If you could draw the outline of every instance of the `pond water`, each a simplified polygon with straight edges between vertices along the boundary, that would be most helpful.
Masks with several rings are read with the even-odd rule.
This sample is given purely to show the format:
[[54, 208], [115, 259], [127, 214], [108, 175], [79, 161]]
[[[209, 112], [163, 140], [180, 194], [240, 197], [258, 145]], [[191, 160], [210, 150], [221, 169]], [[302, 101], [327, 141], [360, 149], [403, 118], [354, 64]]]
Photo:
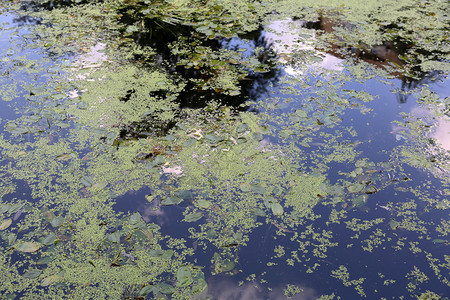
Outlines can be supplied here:
[[164, 1], [6, 1], [0, 8], [0, 101], [0, 295], [6, 299], [416, 299], [446, 299], [450, 297], [449, 214], [450, 88], [445, 3], [430, 1], [415, 7], [386, 0], [389, 12], [375, 5], [363, 8], [349, 0], [341, 6], [329, 0], [326, 8], [307, 0], [303, 5], [289, 1], [252, 3]]

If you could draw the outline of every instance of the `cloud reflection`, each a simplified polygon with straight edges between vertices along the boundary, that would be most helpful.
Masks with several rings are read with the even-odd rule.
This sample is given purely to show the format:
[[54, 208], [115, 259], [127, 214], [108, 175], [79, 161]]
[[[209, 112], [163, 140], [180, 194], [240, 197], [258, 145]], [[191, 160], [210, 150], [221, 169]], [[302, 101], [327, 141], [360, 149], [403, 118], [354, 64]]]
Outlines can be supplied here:
[[444, 116], [439, 118], [433, 116], [434, 114], [426, 109], [419, 107], [415, 107], [411, 109], [411, 114], [420, 118], [428, 118], [432, 117], [435, 119], [435, 123], [433, 124], [434, 129], [430, 135], [430, 137], [435, 139], [440, 145], [444, 150], [450, 151], [450, 118]]
[[437, 123], [435, 129], [434, 134], [433, 132], [432, 137], [436, 139], [445, 150], [450, 151], [450, 119], [448, 118], [440, 118]]
[[156, 223], [161, 226], [164, 224], [169, 222], [169, 218], [165, 212], [161, 209], [160, 204], [158, 200], [154, 200], [150, 203], [146, 204], [141, 204], [138, 209], [142, 216], [143, 220], [147, 223], [151, 222]]
[[285, 286], [281, 286], [275, 287], [269, 292], [261, 285], [255, 282], [251, 282], [238, 286], [236, 282], [231, 279], [217, 276], [208, 279], [208, 286], [209, 294], [212, 295], [214, 300], [264, 300], [268, 299], [275, 300], [287, 299], [300, 300], [310, 300], [317, 299], [318, 295], [314, 289], [302, 286], [300, 283], [296, 285], [302, 289], [301, 292], [288, 298], [284, 292]]
[[288, 65], [284, 70], [290, 75], [299, 75], [304, 74], [305, 70], [300, 69], [294, 61], [295, 66], [288, 66], [294, 54], [301, 53], [313, 52], [315, 57], [322, 58], [320, 62], [307, 64], [306, 68], [322, 68], [330, 70], [340, 71], [344, 69], [342, 62], [343, 60], [333, 55], [315, 49], [316, 35], [314, 31], [305, 28], [306, 21], [287, 19], [270, 22], [266, 29], [265, 38], [271, 46], [272, 44], [273, 49], [277, 54], [281, 63], [284, 63]]

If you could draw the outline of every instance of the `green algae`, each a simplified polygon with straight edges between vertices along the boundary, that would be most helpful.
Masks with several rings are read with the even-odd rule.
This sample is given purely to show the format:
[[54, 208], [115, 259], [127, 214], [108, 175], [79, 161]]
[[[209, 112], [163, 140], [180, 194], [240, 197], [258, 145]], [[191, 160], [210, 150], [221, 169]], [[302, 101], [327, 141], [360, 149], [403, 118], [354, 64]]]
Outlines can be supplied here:
[[365, 280], [365, 278], [361, 278], [353, 280], [350, 280], [350, 275], [347, 268], [345, 266], [341, 265], [338, 269], [334, 270], [331, 272], [331, 276], [342, 281], [342, 283], [346, 286], [354, 286], [355, 291], [356, 290], [360, 297], [365, 297], [365, 294], [361, 284], [363, 284]]

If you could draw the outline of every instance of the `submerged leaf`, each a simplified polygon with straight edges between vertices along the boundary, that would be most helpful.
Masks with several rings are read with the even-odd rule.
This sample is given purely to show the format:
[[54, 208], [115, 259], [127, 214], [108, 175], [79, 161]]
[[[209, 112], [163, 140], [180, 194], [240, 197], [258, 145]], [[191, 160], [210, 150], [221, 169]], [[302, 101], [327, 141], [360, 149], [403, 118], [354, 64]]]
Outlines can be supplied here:
[[266, 208], [271, 208], [272, 204], [277, 202], [277, 200], [272, 196], [267, 196], [264, 200], [264, 204]]
[[135, 229], [146, 229], [146, 224], [139, 212], [136, 212], [132, 214], [129, 219], [129, 224]]
[[303, 110], [299, 109], [298, 108], [295, 112], [296, 115], [302, 118], [307, 118], [307, 113]]
[[231, 271], [235, 266], [235, 264], [233, 261], [226, 259], [224, 260], [217, 261], [214, 269], [216, 273], [219, 273]]
[[25, 134], [29, 132], [29, 130], [25, 128], [13, 128], [15, 129], [11, 130], [11, 133], [14, 134]]
[[264, 194], [266, 193], [266, 189], [260, 185], [258, 184], [252, 184], [251, 186], [251, 190], [256, 193], [260, 194]]
[[171, 258], [173, 256], [174, 252], [173, 250], [169, 249], [170, 250], [165, 250], [162, 256], [160, 257], [167, 260]]
[[146, 195], [145, 194], [145, 198], [148, 202], [152, 202], [154, 199], [154, 195], [150, 194]]
[[53, 218], [52, 218], [50, 222], [53, 227], [55, 228], [61, 226], [64, 222], [64, 218], [62, 216], [58, 216]]
[[177, 138], [173, 135], [168, 135], [164, 138], [168, 141], [173, 141]]
[[114, 243], [119, 243], [120, 241], [120, 236], [121, 238], [120, 232], [116, 231], [117, 232], [112, 233], [107, 237], [108, 239], [109, 240]]
[[185, 221], [188, 222], [195, 222], [202, 218], [203, 216], [203, 214], [198, 212], [194, 213], [191, 213], [185, 216]]
[[357, 207], [364, 206], [367, 202], [368, 196], [366, 195], [361, 195], [357, 197], [352, 200], [353, 205]]
[[253, 212], [256, 216], [262, 216], [262, 217], [266, 216], [265, 212], [261, 209], [259, 208], [255, 208]]
[[196, 143], [197, 141], [197, 139], [192, 138], [188, 140], [183, 143], [183, 146], [188, 147], [189, 147]]
[[448, 240], [440, 239], [435, 239], [432, 241], [435, 245], [436, 244], [446, 243], [447, 241]]
[[205, 139], [207, 139], [211, 144], [215, 144], [223, 140], [223, 138], [215, 134], [207, 134], [205, 135]]
[[3, 205], [1, 209], [0, 208], [0, 213], [4, 213], [9, 211], [11, 207], [11, 204], [8, 203], [8, 204]]
[[80, 180], [83, 185], [87, 187], [91, 187], [94, 183], [94, 181], [92, 177], [90, 176], [85, 176], [80, 179], [82, 180]]
[[180, 267], [177, 272], [177, 281], [176, 286], [179, 287], [186, 287], [192, 284], [193, 282], [193, 280], [190, 269], [186, 266], [182, 266], [184, 267]]
[[27, 272], [23, 274], [23, 277], [27, 278], [32, 279], [39, 277], [39, 275], [43, 272], [40, 270], [28, 270]]
[[211, 204], [211, 202], [207, 200], [201, 199], [197, 201], [198, 207], [202, 209], [206, 209], [210, 208]]
[[153, 249], [149, 251], [150, 256], [154, 257], [158, 257], [163, 255], [164, 254], [164, 250], [160, 249]]
[[149, 165], [152, 167], [159, 166], [163, 164], [165, 162], [164, 157], [163, 155], [157, 155], [154, 159], [153, 161], [149, 162]]
[[52, 275], [47, 277], [42, 280], [41, 285], [45, 287], [50, 285], [54, 283], [58, 278], [58, 276], [56, 275]]
[[[206, 290], [208, 286], [206, 280], [205, 282], [204, 276], [202, 272], [199, 273], [204, 277], [196, 278], [194, 278], [194, 284], [191, 289], [193, 294], [199, 294]], [[199, 277], [198, 275], [197, 277]]]
[[0, 230], [4, 230], [8, 228], [12, 223], [12, 219], [5, 219], [7, 220], [3, 220], [0, 224]]
[[12, 204], [14, 205], [9, 206], [8, 212], [12, 214], [13, 213], [15, 213], [19, 211], [23, 206], [22, 204]]
[[275, 216], [279, 216], [283, 215], [284, 211], [283, 207], [278, 203], [272, 203], [271, 206], [272, 211]]
[[131, 224], [135, 224], [141, 221], [142, 219], [142, 217], [140, 213], [138, 212], [133, 213], [130, 217], [129, 222]]
[[165, 294], [173, 294], [175, 292], [175, 288], [172, 286], [166, 283], [160, 283], [156, 286], [155, 286], [154, 290], [158, 290], [160, 293]]
[[244, 123], [245, 124], [239, 124], [241, 125], [237, 126], [237, 133], [242, 133], [248, 130], [249, 130], [249, 126], [248, 125]]
[[63, 153], [65, 154], [58, 155], [56, 158], [57, 161], [64, 161], [72, 159], [75, 157], [76, 157], [76, 155], [72, 153]]
[[194, 197], [191, 191], [189, 190], [181, 190], [177, 192], [178, 193], [176, 194], [184, 200], [190, 200], [194, 198]]
[[139, 294], [140, 296], [144, 297], [153, 292], [154, 286], [149, 284], [149, 285], [144, 286], [140, 291]]
[[391, 220], [389, 223], [390, 226], [393, 230], [398, 228], [400, 224], [400, 223], [394, 220]]
[[42, 240], [42, 243], [45, 245], [50, 245], [54, 244], [57, 238], [55, 234], [53, 233], [50, 234]]
[[18, 251], [23, 252], [30, 253], [38, 251], [40, 249], [40, 245], [34, 242], [24, 242], [19, 244], [15, 247]]
[[104, 181], [99, 181], [101, 182], [97, 182], [90, 187], [93, 189], [95, 189], [100, 190], [105, 188], [108, 184], [108, 182]]
[[10, 245], [12, 245], [15, 241], [17, 237], [16, 234], [12, 233], [11, 233], [9, 234], [8, 234], [7, 238], [9, 246]]
[[161, 201], [162, 206], [163, 205], [176, 205], [182, 202], [184, 200], [181, 197], [177, 196], [170, 196]]
[[260, 133], [257, 132], [253, 133], [252, 137], [257, 141], [259, 141], [263, 140], [263, 135]]
[[47, 264], [54, 260], [56, 258], [53, 256], [44, 256], [40, 258], [37, 262], [37, 264]]
[[362, 191], [364, 188], [364, 184], [359, 183], [355, 183], [348, 186], [348, 188], [349, 192], [353, 193], [357, 193]]
[[13, 300], [17, 299], [16, 296], [16, 294], [7, 293], [9, 294], [5, 294], [2, 299], [7, 300]]
[[13, 221], [15, 221], [19, 219], [23, 212], [23, 208], [20, 209], [15, 213], [13, 217]]

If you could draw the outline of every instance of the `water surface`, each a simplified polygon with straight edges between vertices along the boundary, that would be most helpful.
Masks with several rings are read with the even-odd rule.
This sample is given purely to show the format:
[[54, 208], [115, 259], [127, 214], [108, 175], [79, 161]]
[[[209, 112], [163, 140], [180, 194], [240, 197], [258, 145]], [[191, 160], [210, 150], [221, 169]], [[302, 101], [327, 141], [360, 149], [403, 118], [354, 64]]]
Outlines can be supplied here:
[[[395, 24], [380, 26], [392, 41], [353, 44], [354, 19], [329, 26], [330, 19], [315, 14], [323, 10], [312, 5], [311, 15], [305, 14], [302, 20], [279, 5], [279, 15], [271, 13], [270, 2], [260, 8], [245, 4], [228, 7], [226, 2], [200, 10], [155, 1], [153, 11], [141, 3], [125, 3], [110, 0], [94, 4], [81, 1], [34, 1], [32, 11], [25, 4], [1, 15], [0, 163], [1, 191], [1, 295], [8, 299], [110, 298], [119, 299], [441, 299], [449, 296], [449, 219], [448, 76], [443, 67], [446, 51], [416, 42], [417, 53], [401, 52], [405, 38]], [[433, 2], [436, 16], [440, 16], [439, 3]], [[350, 5], [349, 16], [361, 9]], [[411, 26], [407, 18], [399, 25]]]

